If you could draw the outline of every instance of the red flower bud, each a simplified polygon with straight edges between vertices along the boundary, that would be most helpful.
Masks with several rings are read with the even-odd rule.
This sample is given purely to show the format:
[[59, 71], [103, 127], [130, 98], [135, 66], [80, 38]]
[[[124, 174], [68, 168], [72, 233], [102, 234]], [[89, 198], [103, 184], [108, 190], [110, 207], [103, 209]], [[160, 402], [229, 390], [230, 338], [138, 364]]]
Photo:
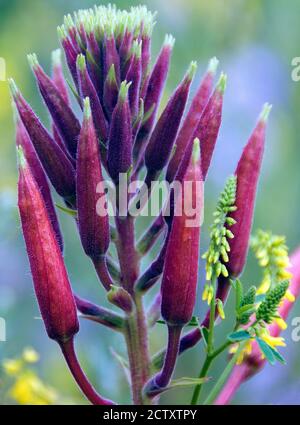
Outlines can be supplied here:
[[55, 124], [68, 150], [73, 157], [76, 158], [77, 141], [80, 130], [80, 124], [69, 105], [65, 101], [63, 97], [53, 82], [45, 73], [39, 64], [35, 55], [29, 55], [28, 58], [33, 71], [36, 77], [41, 94], [45, 102]]
[[[192, 198], [191, 202], [193, 206], [198, 205], [200, 195], [200, 208], [203, 209], [203, 188], [198, 185], [202, 180], [201, 168], [200, 164], [199, 141], [196, 139], [194, 143], [194, 148], [190, 163], [183, 180], [183, 186], [182, 215], [174, 216], [172, 223], [166, 255], [161, 288], [162, 294], [162, 315], [168, 324], [172, 325], [183, 326], [191, 320], [195, 302], [199, 261], [200, 220], [192, 227], [189, 227], [187, 223], [192, 218], [187, 215], [184, 203], [184, 199], [187, 194], [185, 185], [185, 182], [192, 182]], [[199, 188], [201, 192], [199, 195]]]
[[99, 197], [99, 186], [103, 181], [98, 143], [91, 114], [89, 98], [84, 99], [84, 117], [81, 132], [79, 137], [77, 163], [77, 204], [79, 229], [82, 245], [86, 254], [95, 261], [106, 254], [110, 240], [108, 215], [102, 216], [97, 213], [96, 208], [97, 201]]
[[111, 117], [111, 115], [116, 105], [118, 99], [118, 95], [119, 89], [116, 77], [115, 68], [114, 64], [113, 64], [108, 72], [104, 85], [103, 103], [104, 103], [108, 116]]
[[207, 174], [211, 161], [220, 128], [222, 116], [223, 96], [226, 86], [227, 76], [222, 74], [215, 89], [204, 110], [197, 128], [193, 136], [199, 138], [201, 145], [201, 157], [203, 178], [206, 179]]
[[188, 72], [183, 81], [178, 87], [171, 98], [156, 125], [146, 149], [145, 156], [145, 163], [149, 173], [161, 171], [167, 163], [169, 159], [184, 111], [188, 96], [190, 85], [196, 70], [196, 63], [192, 62], [188, 71]]
[[248, 250], [250, 233], [252, 225], [254, 208], [258, 181], [260, 173], [265, 143], [265, 132], [267, 119], [271, 108], [267, 103], [263, 109], [257, 125], [244, 149], [235, 172], [237, 179], [237, 185], [236, 204], [237, 210], [230, 215], [237, 222], [230, 229], [235, 236], [230, 242], [230, 249], [229, 262], [227, 266], [230, 275], [236, 277], [240, 275], [244, 267]]
[[30, 263], [34, 286], [42, 317], [49, 337], [60, 342], [68, 340], [78, 332], [79, 327], [75, 302], [66, 270], [61, 252], [43, 199], [39, 189], [21, 149], [19, 149], [20, 157], [18, 192], [18, 201], [23, 231]]
[[80, 89], [80, 93], [82, 100], [89, 96], [93, 118], [97, 134], [101, 141], [106, 142], [108, 134], [107, 124], [103, 109], [99, 98], [95, 88], [87, 70], [85, 58], [82, 54], [77, 57], [77, 64], [78, 78]]
[[54, 232], [61, 250], [63, 250], [63, 240], [60, 229], [59, 224], [53, 203], [51, 194], [48, 182], [46, 176], [35, 151], [27, 132], [21, 120], [17, 117], [16, 124], [16, 143], [17, 147], [21, 147], [24, 153], [26, 160], [43, 198], [48, 214], [50, 220], [52, 224]]
[[131, 64], [126, 75], [126, 80], [131, 83], [129, 90], [129, 102], [131, 110], [132, 118], [134, 120], [138, 114], [140, 94], [140, 87], [142, 75], [142, 60], [141, 56], [142, 52], [141, 50], [142, 48], [141, 43], [135, 42], [133, 46], [133, 56]]
[[128, 98], [128, 90], [130, 85], [125, 80], [121, 85], [117, 104], [112, 115], [110, 130], [108, 149], [108, 170], [112, 179], [118, 184], [120, 173], [127, 173], [132, 165], [132, 136], [131, 115]]
[[176, 148], [168, 166], [166, 177], [167, 181], [171, 183], [174, 179], [187, 146], [192, 140], [195, 131], [199, 123], [199, 121], [207, 103], [211, 93], [213, 81], [218, 65], [218, 60], [215, 58], [211, 59], [206, 73], [200, 84], [200, 85], [194, 97], [189, 110], [182, 125], [175, 142]]
[[21, 119], [29, 135], [45, 171], [58, 194], [74, 206], [75, 202], [76, 189], [75, 184], [75, 172], [72, 164], [62, 150], [52, 138], [49, 133], [39, 120], [31, 108], [20, 93], [13, 80], [10, 80], [10, 85], [12, 94]]

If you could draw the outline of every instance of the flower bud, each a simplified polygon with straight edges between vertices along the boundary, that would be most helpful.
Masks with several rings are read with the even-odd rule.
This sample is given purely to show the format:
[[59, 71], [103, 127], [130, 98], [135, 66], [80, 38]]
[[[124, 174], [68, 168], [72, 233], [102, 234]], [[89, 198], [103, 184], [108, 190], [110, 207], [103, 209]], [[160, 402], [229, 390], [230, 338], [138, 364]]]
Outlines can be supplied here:
[[37, 184], [39, 188], [45, 204], [48, 214], [50, 220], [52, 224], [54, 232], [61, 250], [63, 250], [63, 240], [60, 229], [59, 224], [53, 203], [51, 194], [48, 182], [46, 176], [35, 151], [27, 132], [21, 120], [18, 117], [16, 120], [16, 143], [17, 147], [21, 147], [24, 153], [24, 155], [29, 166], [33, 177]]
[[168, 161], [172, 150], [187, 100], [191, 82], [196, 71], [196, 63], [192, 62], [188, 71], [188, 72], [183, 81], [176, 90], [167, 105], [156, 125], [146, 149], [145, 156], [145, 163], [149, 173], [158, 172], [164, 168]]
[[97, 93], [92, 81], [87, 70], [85, 58], [82, 54], [77, 57], [77, 68], [79, 85], [80, 89], [80, 93], [82, 100], [89, 96], [93, 119], [97, 134], [101, 141], [106, 142], [108, 134], [107, 124], [103, 109]]
[[63, 97], [53, 82], [45, 73], [39, 64], [35, 55], [29, 55], [28, 58], [29, 62], [36, 77], [41, 94], [56, 126], [68, 150], [73, 157], [76, 158], [77, 141], [80, 130], [80, 124], [69, 105], [65, 101]]
[[75, 184], [75, 172], [72, 164], [68, 158], [52, 138], [49, 133], [39, 120], [31, 108], [20, 93], [13, 80], [10, 80], [10, 85], [12, 94], [21, 119], [27, 131], [42, 164], [51, 182], [58, 194], [74, 206], [75, 202], [76, 189]]
[[147, 89], [144, 106], [145, 114], [151, 112], [150, 116], [144, 124], [141, 129], [138, 137], [137, 144], [138, 142], [137, 148], [140, 148], [140, 146], [152, 131], [153, 126], [155, 122], [156, 116], [167, 77], [168, 73], [171, 55], [174, 43], [174, 38], [171, 36], [166, 36], [163, 46], [155, 64], [148, 82]]
[[116, 77], [115, 68], [114, 64], [112, 64], [105, 81], [104, 86], [104, 96], [103, 100], [107, 113], [111, 118], [111, 115], [116, 105], [118, 99], [118, 95], [119, 89]]
[[131, 115], [128, 98], [128, 91], [130, 84], [125, 81], [121, 83], [121, 85], [117, 104], [113, 112], [111, 122], [108, 149], [108, 170], [111, 177], [116, 184], [119, 182], [119, 173], [127, 173], [132, 164], [132, 138]]
[[57, 28], [58, 34], [61, 44], [64, 50], [66, 61], [71, 75], [75, 84], [77, 90], [79, 91], [78, 79], [76, 66], [76, 62], [77, 56], [80, 52], [76, 50], [69, 39], [65, 30], [63, 26]]
[[39, 189], [30, 169], [25, 159], [21, 148], [19, 148], [19, 168], [18, 201], [23, 231], [29, 259], [35, 290], [41, 313], [49, 337], [61, 343], [68, 340], [78, 332], [79, 327], [75, 302], [66, 270], [61, 252], [43, 199]]
[[201, 145], [201, 152], [202, 170], [204, 181], [206, 178], [207, 174], [215, 147], [221, 123], [222, 115], [223, 97], [226, 86], [227, 77], [222, 72], [218, 83], [202, 114], [197, 128], [193, 136], [199, 138]]
[[103, 181], [99, 149], [91, 112], [89, 98], [84, 99], [84, 118], [78, 144], [77, 169], [77, 202], [79, 231], [83, 248], [86, 254], [95, 261], [106, 254], [110, 242], [109, 229], [109, 220], [108, 215], [102, 216], [97, 213], [96, 206], [99, 195], [99, 186]]
[[142, 57], [141, 59], [142, 51], [142, 47], [141, 43], [135, 42], [133, 46], [133, 56], [131, 64], [129, 69], [126, 75], [126, 80], [131, 83], [129, 90], [129, 101], [132, 117], [134, 121], [138, 113], [139, 105], [140, 91], [140, 87], [142, 75]]
[[209, 98], [212, 88], [213, 81], [218, 65], [218, 60], [215, 58], [211, 58], [207, 71], [193, 99], [189, 110], [182, 125], [175, 142], [176, 148], [168, 166], [166, 177], [167, 181], [171, 183], [174, 179], [187, 146], [190, 143]]
[[[169, 325], [183, 326], [191, 320], [196, 298], [196, 291], [198, 275], [200, 232], [200, 220], [192, 227], [187, 227], [187, 220], [192, 219], [186, 215], [186, 207], [182, 199], [182, 215], [174, 216], [172, 223], [166, 255], [161, 288], [162, 294], [162, 316]], [[200, 161], [200, 152], [199, 141], [195, 138], [193, 152], [189, 166], [184, 177], [183, 182], [192, 182], [192, 205], [198, 205], [200, 194], [200, 208], [203, 209], [203, 198], [202, 185], [200, 189], [201, 193], [197, 190], [197, 186], [202, 180]], [[183, 199], [186, 195], [185, 188], [183, 185]]]
[[237, 222], [230, 228], [235, 237], [230, 242], [230, 255], [229, 262], [227, 266], [229, 272], [231, 276], [237, 277], [241, 274], [244, 267], [248, 250], [250, 233], [252, 225], [257, 186], [261, 168], [265, 142], [265, 132], [267, 119], [271, 109], [270, 105], [266, 104], [263, 109], [257, 125], [244, 149], [235, 173], [237, 177], [237, 183], [236, 204], [237, 210], [229, 215]]
[[131, 296], [125, 289], [120, 287], [112, 286], [110, 290], [107, 295], [108, 301], [115, 305], [124, 311], [128, 314], [130, 314], [133, 310], [133, 301]]

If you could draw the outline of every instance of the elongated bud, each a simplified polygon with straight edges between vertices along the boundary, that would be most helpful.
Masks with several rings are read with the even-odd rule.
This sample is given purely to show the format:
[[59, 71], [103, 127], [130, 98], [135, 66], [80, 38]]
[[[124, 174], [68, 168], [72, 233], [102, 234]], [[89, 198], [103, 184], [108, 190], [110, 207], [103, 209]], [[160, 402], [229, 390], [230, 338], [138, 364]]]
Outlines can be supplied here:
[[120, 287], [112, 286], [110, 290], [107, 295], [108, 301], [115, 305], [124, 311], [128, 314], [131, 314], [133, 310], [133, 301], [131, 296], [125, 289]]
[[174, 38], [171, 36], [166, 36], [163, 46], [152, 71], [147, 88], [147, 92], [145, 98], [145, 113], [152, 111], [150, 116], [143, 126], [140, 131], [141, 133], [140, 138], [145, 138], [152, 130], [156, 117], [161, 98], [165, 85], [168, 73], [170, 62], [171, 54], [174, 44]]
[[217, 58], [211, 58], [208, 68], [193, 99], [189, 110], [182, 125], [175, 142], [176, 148], [168, 166], [166, 177], [167, 181], [171, 183], [174, 179], [179, 168], [180, 163], [183, 157], [188, 144], [192, 142], [193, 135], [199, 123], [202, 114], [211, 94], [214, 77], [217, 69], [218, 63]]
[[157, 172], [163, 169], [169, 159], [175, 140], [187, 100], [191, 82], [196, 71], [196, 63], [192, 62], [188, 71], [188, 72], [183, 81], [176, 90], [169, 101], [156, 126], [151, 137], [145, 153], [145, 163], [149, 172]]
[[45, 171], [58, 194], [74, 206], [76, 193], [75, 182], [75, 171], [70, 161], [61, 149], [52, 138], [49, 133], [39, 120], [31, 108], [20, 93], [13, 80], [9, 81], [12, 94], [21, 119], [29, 135]]
[[204, 180], [206, 179], [207, 174], [215, 147], [221, 123], [222, 117], [223, 97], [226, 86], [226, 82], [227, 78], [225, 74], [222, 73], [218, 83], [201, 116], [198, 126], [194, 134], [194, 137], [198, 137], [201, 142], [202, 171]]
[[80, 93], [82, 100], [89, 96], [92, 114], [97, 134], [101, 141], [105, 142], [107, 141], [108, 133], [107, 123], [101, 103], [95, 88], [87, 70], [85, 58], [82, 54], [77, 57], [77, 66], [78, 78], [80, 89]]
[[[195, 205], [198, 199], [197, 207], [203, 210], [203, 193], [200, 157], [200, 144], [198, 139], [195, 139], [190, 162], [183, 180], [186, 183], [192, 183], [192, 189], [189, 185], [189, 195], [186, 186], [183, 187], [183, 199], [176, 200], [182, 203], [182, 215], [175, 216], [173, 220], [167, 247], [161, 290], [162, 303], [161, 308], [162, 316], [165, 320], [168, 326], [168, 345], [162, 370], [149, 381], [146, 385], [144, 391], [150, 397], [154, 396], [167, 387], [171, 379], [176, 364], [176, 360], [179, 352], [180, 338], [182, 327], [191, 320], [196, 298], [196, 290], [198, 278], [199, 245], [200, 239], [200, 222], [201, 212], [192, 227], [187, 224], [191, 217], [187, 212], [186, 198], [189, 197], [189, 208]], [[196, 188], [200, 183], [200, 191]]]
[[125, 81], [121, 83], [121, 85], [117, 104], [112, 115], [110, 130], [108, 150], [108, 170], [112, 178], [117, 185], [120, 173], [127, 173], [131, 166], [132, 162], [132, 139], [131, 116], [128, 98], [128, 91], [130, 84]]
[[104, 84], [104, 90], [103, 99], [106, 110], [110, 117], [116, 105], [118, 98], [119, 89], [116, 76], [115, 69], [115, 65], [113, 64], [109, 70], [109, 71]]
[[265, 142], [265, 132], [268, 115], [271, 109], [270, 105], [266, 104], [263, 109], [262, 113], [256, 126], [247, 144], [244, 149], [235, 172], [237, 179], [237, 183], [236, 204], [237, 210], [230, 215], [237, 222], [230, 228], [235, 237], [230, 241], [230, 253], [228, 267], [229, 274], [236, 277], [240, 275], [244, 267], [248, 250], [250, 233], [252, 225], [255, 201], [258, 181], [260, 174]]
[[84, 99], [84, 117], [79, 139], [77, 162], [77, 202], [79, 230], [83, 247], [86, 254], [95, 261], [106, 254], [109, 244], [110, 239], [109, 232], [109, 222], [108, 214], [104, 215], [97, 212], [96, 207], [100, 192], [104, 196], [104, 187], [100, 188], [98, 186], [103, 184], [100, 156], [97, 137], [95, 131], [90, 106], [89, 98]]
[[41, 94], [46, 104], [54, 122], [68, 150], [73, 157], [76, 157], [77, 145], [77, 141], [80, 130], [80, 124], [73, 112], [66, 102], [53, 82], [45, 73], [39, 64], [35, 55], [29, 55], [28, 58], [29, 62], [36, 77]]
[[[172, 325], [183, 326], [191, 320], [196, 297], [196, 291], [198, 271], [200, 234], [200, 222], [201, 212], [203, 208], [203, 195], [202, 178], [200, 160], [199, 140], [195, 139], [193, 152], [190, 163], [183, 180], [183, 188], [182, 215], [174, 216], [171, 229], [167, 250], [161, 288], [162, 294], [162, 315], [168, 324]], [[188, 222], [192, 217], [187, 215], [188, 207], [192, 208], [192, 205], [196, 205], [196, 219], [193, 226], [189, 226]], [[189, 198], [190, 205], [184, 205], [184, 197]], [[189, 186], [185, 187], [185, 182], [192, 182], [192, 190]], [[187, 191], [188, 187], [191, 193]]]
[[140, 89], [142, 74], [142, 47], [141, 43], [136, 42], [133, 46], [133, 57], [131, 65], [126, 75], [126, 80], [132, 83], [129, 89], [129, 102], [131, 110], [132, 118], [135, 119], [138, 113], [139, 105], [139, 99]]
[[59, 342], [63, 342], [68, 340], [78, 332], [79, 327], [75, 302], [66, 270], [61, 252], [44, 202], [41, 194], [23, 154], [21, 148], [19, 148], [19, 169], [18, 200], [23, 232], [25, 240], [36, 294], [40, 309], [46, 328], [49, 337]]
[[65, 82], [61, 60], [61, 51], [62, 50], [58, 49], [52, 52], [52, 80], [66, 103], [69, 104], [69, 101], [68, 90]]
[[17, 147], [21, 147], [33, 177], [36, 182], [44, 201], [48, 214], [50, 220], [52, 224], [54, 232], [61, 250], [63, 250], [63, 239], [61, 233], [50, 190], [48, 182], [44, 171], [38, 158], [30, 139], [28, 134], [21, 120], [17, 116], [16, 121], [16, 143]]
[[80, 52], [76, 51], [76, 50], [69, 39], [63, 27], [63, 26], [57, 28], [59, 38], [64, 51], [67, 64], [71, 75], [75, 84], [77, 90], [79, 91], [78, 79], [76, 67], [76, 62], [77, 56]]
[[105, 39], [104, 54], [104, 75], [107, 76], [110, 69], [112, 65], [114, 65], [117, 81], [120, 82], [120, 61], [118, 53], [116, 47], [115, 40], [113, 34], [112, 34]]

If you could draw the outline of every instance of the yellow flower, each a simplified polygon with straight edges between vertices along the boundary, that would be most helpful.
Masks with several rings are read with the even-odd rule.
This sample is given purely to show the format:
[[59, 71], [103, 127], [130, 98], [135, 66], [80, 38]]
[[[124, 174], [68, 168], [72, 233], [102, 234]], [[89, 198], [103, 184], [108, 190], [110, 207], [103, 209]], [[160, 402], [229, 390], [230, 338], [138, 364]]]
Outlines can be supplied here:
[[202, 296], [202, 300], [205, 301], [207, 300], [208, 305], [210, 305], [213, 297], [213, 288], [209, 285], [205, 285], [204, 290]]
[[56, 399], [56, 395], [55, 391], [48, 387], [44, 385], [40, 379], [31, 371], [26, 371], [20, 375], [13, 386], [9, 392], [10, 397], [14, 399], [18, 404], [25, 405], [45, 405], [54, 404]]
[[[249, 339], [246, 343], [244, 348], [239, 355], [237, 359], [236, 364], [238, 365], [242, 364], [245, 358], [245, 357], [250, 355], [252, 351], [252, 343], [253, 339]], [[231, 347], [230, 347], [229, 351], [231, 354], [235, 354], [237, 352], [239, 345], [240, 344], [235, 344]]]
[[289, 289], [286, 292], [285, 297], [288, 301], [292, 303], [293, 302], [295, 302], [295, 297]]
[[273, 348], [275, 348], [278, 346], [280, 346], [285, 347], [286, 345], [283, 337], [275, 337], [271, 336], [267, 330], [268, 329], [263, 329], [260, 333], [260, 338]]
[[38, 362], [39, 358], [39, 354], [33, 349], [29, 347], [28, 347], [24, 349], [23, 354], [23, 359], [28, 363], [34, 363]]
[[10, 376], [14, 376], [18, 374], [22, 368], [22, 360], [16, 359], [18, 360], [9, 359], [7, 359], [3, 361], [3, 368], [6, 374]]
[[264, 294], [270, 289], [271, 283], [271, 279], [269, 275], [266, 275], [263, 280], [261, 284], [257, 290], [257, 295]]

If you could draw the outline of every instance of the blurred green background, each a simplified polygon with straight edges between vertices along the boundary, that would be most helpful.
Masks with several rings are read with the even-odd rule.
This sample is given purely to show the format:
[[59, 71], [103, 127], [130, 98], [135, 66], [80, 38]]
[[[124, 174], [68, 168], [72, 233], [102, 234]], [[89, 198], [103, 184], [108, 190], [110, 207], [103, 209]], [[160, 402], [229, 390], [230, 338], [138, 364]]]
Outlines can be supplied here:
[[[291, 80], [291, 59], [300, 55], [300, 2], [279, 0], [209, 0], [153, 0], [144, 2], [152, 10], [159, 11], [153, 41], [153, 59], [157, 53], [166, 33], [173, 33], [176, 41], [166, 95], [175, 87], [191, 60], [198, 60], [200, 72], [195, 80], [199, 81], [210, 57], [217, 56], [220, 61], [220, 68], [228, 74], [228, 88], [225, 95], [224, 118], [216, 151], [206, 187], [206, 209], [201, 251], [205, 251], [208, 241], [208, 228], [215, 203], [226, 177], [232, 172], [264, 102], [269, 101], [273, 106], [268, 132], [263, 174], [260, 182], [254, 226], [285, 235], [291, 251], [300, 244], [299, 207], [300, 203], [299, 134], [300, 84]], [[16, 190], [17, 174], [15, 162], [14, 132], [10, 98], [7, 82], [2, 81], [0, 87], [0, 316], [5, 318], [7, 327], [7, 342], [0, 342], [0, 359], [19, 357], [25, 346], [33, 346], [40, 354], [41, 358], [35, 369], [43, 382], [56, 389], [60, 402], [84, 403], [67, 371], [57, 346], [46, 337], [34, 297], [16, 206]], [[36, 90], [35, 83], [26, 59], [28, 53], [36, 52], [41, 62], [49, 71], [51, 51], [58, 46], [56, 28], [62, 21], [64, 14], [95, 4], [95, 0], [25, 0], [0, 0], [0, 57], [5, 58], [7, 76], [13, 76], [26, 97], [40, 114], [45, 123], [49, 119]], [[120, 337], [91, 323], [82, 323], [77, 342], [79, 354], [89, 376], [105, 395], [124, 403], [129, 401], [129, 391], [122, 370], [110, 351], [112, 347], [122, 354], [124, 350]], [[243, 386], [234, 400], [235, 403], [299, 403], [300, 379], [299, 344], [290, 340], [291, 328], [284, 332], [288, 345], [282, 352], [287, 359], [287, 366], [267, 366], [262, 373]], [[81, 295], [103, 304], [104, 292], [98, 286], [93, 269], [81, 250], [76, 230], [71, 220], [60, 214], [66, 242], [65, 258], [73, 285]], [[204, 356], [200, 346], [180, 358], [176, 374], [180, 376], [196, 376]], [[176, 390], [163, 397], [163, 403], [188, 403], [191, 391]], [[259, 283], [260, 274], [250, 253], [248, 266], [244, 274], [246, 284]], [[158, 324], [151, 336], [152, 352], [160, 348], [165, 337], [164, 328]], [[12, 402], [6, 394], [8, 382], [0, 371], [0, 403]], [[126, 8], [141, 2], [129, 1], [114, 1], [118, 7]], [[213, 375], [223, 369], [226, 359], [225, 355], [212, 371]], [[297, 302], [292, 317], [300, 315], [300, 306]], [[199, 300], [197, 307], [200, 315], [206, 310]], [[218, 335], [224, 334], [224, 326], [218, 330]]]

